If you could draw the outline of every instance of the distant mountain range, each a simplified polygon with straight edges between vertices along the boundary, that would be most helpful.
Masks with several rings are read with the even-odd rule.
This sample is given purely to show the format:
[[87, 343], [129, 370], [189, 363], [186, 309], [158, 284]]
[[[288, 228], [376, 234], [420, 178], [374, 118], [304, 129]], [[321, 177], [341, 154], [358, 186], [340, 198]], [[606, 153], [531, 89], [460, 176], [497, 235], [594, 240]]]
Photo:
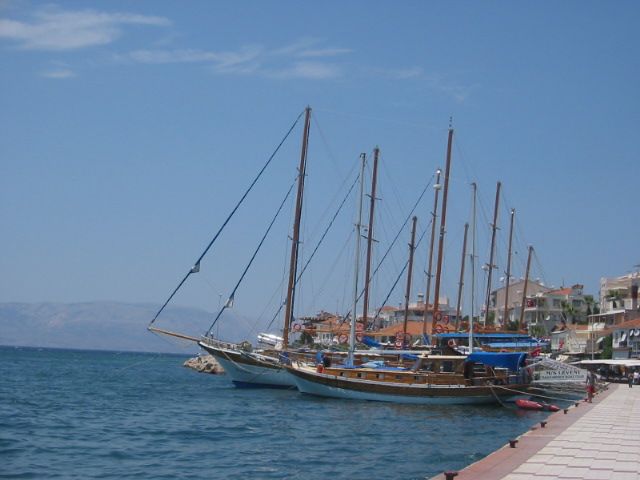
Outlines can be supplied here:
[[[149, 304], [131, 304], [111, 302], [86, 302], [69, 304], [55, 303], [0, 303], [0, 345], [7, 345], [128, 351], [190, 353], [199, 351], [194, 343], [154, 334], [147, 331], [147, 326], [160, 306]], [[200, 309], [183, 307], [167, 307], [156, 323], [161, 328], [198, 337], [205, 332], [214, 318], [213, 314]], [[232, 311], [224, 319], [224, 338], [233, 341], [241, 339], [242, 333], [235, 319]]]

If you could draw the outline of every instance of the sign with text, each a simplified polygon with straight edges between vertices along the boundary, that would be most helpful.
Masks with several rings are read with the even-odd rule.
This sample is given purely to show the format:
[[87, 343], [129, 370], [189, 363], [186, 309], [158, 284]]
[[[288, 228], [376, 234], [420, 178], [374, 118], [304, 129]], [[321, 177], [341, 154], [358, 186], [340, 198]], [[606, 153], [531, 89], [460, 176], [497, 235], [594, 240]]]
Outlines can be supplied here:
[[549, 369], [550, 370], [542, 370], [534, 372], [534, 383], [549, 383], [572, 382], [580, 382], [582, 383], [586, 382], [587, 372], [586, 370], [578, 369], [557, 369], [553, 370]]

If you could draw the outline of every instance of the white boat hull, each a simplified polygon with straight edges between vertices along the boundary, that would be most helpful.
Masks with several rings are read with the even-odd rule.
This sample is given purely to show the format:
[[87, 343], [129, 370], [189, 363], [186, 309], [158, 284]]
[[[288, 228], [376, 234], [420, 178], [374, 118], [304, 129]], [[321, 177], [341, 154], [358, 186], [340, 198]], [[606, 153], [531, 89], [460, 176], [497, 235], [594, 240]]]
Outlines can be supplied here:
[[200, 346], [217, 359], [234, 384], [239, 387], [295, 388], [295, 384], [292, 375], [284, 368], [274, 361], [268, 361], [260, 360], [260, 355], [212, 346], [201, 342]]

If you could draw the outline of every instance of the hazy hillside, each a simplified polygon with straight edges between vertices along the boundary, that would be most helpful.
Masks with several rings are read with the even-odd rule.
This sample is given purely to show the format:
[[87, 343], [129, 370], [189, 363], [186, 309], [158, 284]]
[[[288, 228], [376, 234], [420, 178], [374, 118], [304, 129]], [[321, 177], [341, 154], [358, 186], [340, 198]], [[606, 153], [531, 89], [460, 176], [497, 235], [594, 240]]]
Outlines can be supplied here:
[[[159, 307], [155, 305], [145, 304], [129, 304], [110, 302], [87, 302], [70, 304], [48, 303], [29, 304], [25, 303], [0, 303], [0, 345], [16, 345], [67, 348], [119, 350], [164, 352], [196, 352], [197, 348], [191, 342], [169, 339], [152, 334], [145, 329]], [[213, 314], [199, 309], [180, 307], [168, 307], [157, 323], [159, 327], [197, 337], [207, 329], [213, 318]], [[230, 340], [238, 340], [242, 335], [240, 329], [234, 325], [233, 312], [225, 316], [223, 328], [220, 333]]]

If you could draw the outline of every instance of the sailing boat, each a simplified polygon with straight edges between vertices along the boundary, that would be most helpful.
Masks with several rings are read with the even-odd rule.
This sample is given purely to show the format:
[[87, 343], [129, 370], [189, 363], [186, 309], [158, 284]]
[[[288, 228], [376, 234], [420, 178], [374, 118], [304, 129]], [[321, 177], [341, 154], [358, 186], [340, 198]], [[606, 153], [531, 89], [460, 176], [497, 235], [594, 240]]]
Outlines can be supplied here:
[[205, 336], [199, 341], [199, 346], [212, 355], [219, 361], [236, 386], [253, 387], [268, 387], [295, 388], [295, 384], [287, 371], [283, 366], [289, 359], [288, 345], [289, 329], [292, 322], [298, 262], [299, 239], [308, 146], [311, 112], [311, 107], [306, 107], [305, 112], [305, 119], [302, 142], [301, 155], [298, 171], [297, 193], [290, 260], [286, 305], [282, 338], [274, 336], [259, 336], [259, 340], [265, 340], [272, 343], [274, 348], [255, 352], [243, 346], [221, 342], [213, 337]]
[[[326, 397], [420, 404], [462, 404], [493, 403], [502, 398], [523, 395], [530, 381], [525, 367], [526, 353], [500, 353], [479, 352], [468, 355], [437, 355], [421, 354], [411, 368], [387, 365], [376, 362], [356, 367], [350, 362], [343, 366], [327, 367], [319, 365], [314, 368], [303, 362], [293, 362], [288, 368], [300, 392]], [[437, 269], [434, 317], [438, 314], [438, 301], [446, 211], [446, 194], [450, 170], [453, 129], [449, 128], [445, 185], [440, 234], [440, 244]], [[416, 219], [414, 216], [412, 228], [405, 299], [407, 303], [410, 290]], [[350, 342], [350, 358], [352, 354], [354, 344], [352, 328]], [[406, 311], [404, 328], [406, 332]]]

